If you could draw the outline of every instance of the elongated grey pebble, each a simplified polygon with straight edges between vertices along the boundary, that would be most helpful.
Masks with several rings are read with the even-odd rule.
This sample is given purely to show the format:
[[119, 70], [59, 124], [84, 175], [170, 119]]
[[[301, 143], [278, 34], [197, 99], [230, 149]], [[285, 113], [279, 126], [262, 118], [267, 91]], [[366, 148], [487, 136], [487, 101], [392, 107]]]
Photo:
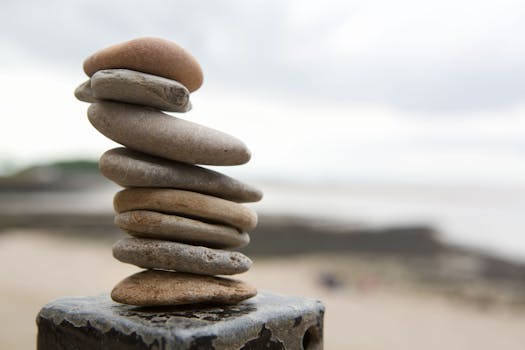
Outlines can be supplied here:
[[172, 116], [150, 108], [129, 104], [104, 101], [91, 104], [88, 110], [88, 116], [91, 123], [98, 131], [114, 141], [135, 150], [160, 157], [192, 164], [223, 165], [239, 165], [248, 162], [251, 156], [250, 152], [244, 143], [236, 138], [220, 131], [213, 129]]
[[166, 111], [177, 112], [185, 112], [191, 110], [191, 105], [189, 97], [190, 93], [182, 84], [176, 81], [161, 77], [145, 73], [124, 69], [109, 69], [97, 71], [91, 78], [91, 88], [93, 97], [102, 100], [109, 100], [147, 106]]
[[140, 187], [173, 188], [202, 193], [222, 198], [236, 202], [256, 202], [262, 198], [262, 191], [237, 180], [215, 171], [201, 167], [147, 155], [143, 153], [124, 148], [116, 148], [107, 151], [100, 158], [99, 165], [101, 173], [109, 179], [124, 187]]
[[238, 274], [246, 271], [251, 267], [252, 261], [242, 253], [209, 248], [201, 246], [194, 246], [176, 242], [160, 240], [137, 238], [124, 238], [115, 243], [113, 247], [113, 256], [121, 262], [128, 263], [144, 268], [168, 270], [198, 274], [209, 275], [229, 275]]

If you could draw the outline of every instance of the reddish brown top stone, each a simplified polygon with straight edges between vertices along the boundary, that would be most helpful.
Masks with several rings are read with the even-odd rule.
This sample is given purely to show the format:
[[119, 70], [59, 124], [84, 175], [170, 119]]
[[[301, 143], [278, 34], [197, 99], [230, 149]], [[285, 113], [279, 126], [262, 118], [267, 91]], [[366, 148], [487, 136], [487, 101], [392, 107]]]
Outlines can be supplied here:
[[202, 85], [203, 79], [203, 75], [201, 67], [195, 58], [182, 47], [170, 41], [159, 38], [146, 37], [135, 39], [114, 45], [108, 47], [98, 51], [90, 56], [84, 61], [83, 68], [86, 74], [91, 77], [97, 71], [105, 69], [123, 68], [151, 74], [163, 77], [177, 81], [184, 85], [191, 92], [196, 90]]

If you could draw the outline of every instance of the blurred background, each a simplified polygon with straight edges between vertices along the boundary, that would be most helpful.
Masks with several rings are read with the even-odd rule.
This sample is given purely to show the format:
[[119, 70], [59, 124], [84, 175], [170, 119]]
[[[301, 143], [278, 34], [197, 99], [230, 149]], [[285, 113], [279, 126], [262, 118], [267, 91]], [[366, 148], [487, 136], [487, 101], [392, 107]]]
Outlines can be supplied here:
[[0, 129], [0, 291], [0, 349], [34, 349], [36, 330], [34, 319], [41, 306], [55, 297], [104, 293], [137, 268], [113, 260], [110, 247], [122, 234], [113, 226], [112, 196], [119, 188], [100, 176], [97, 167], [98, 156], [117, 145], [97, 132], [86, 119], [87, 104], [74, 100], [73, 90], [86, 79], [82, 70], [83, 59], [102, 47], [141, 36], [157, 36], [176, 41], [191, 52], [204, 67], [205, 84], [192, 95], [193, 110], [181, 117], [233, 134], [250, 146], [253, 156], [248, 165], [215, 169], [257, 186], [265, 192], [265, 199], [251, 206], [260, 214], [260, 225], [252, 234], [252, 244], [243, 250], [254, 259], [254, 268], [240, 277], [263, 290], [319, 298], [326, 303], [325, 349], [525, 349], [525, 63], [525, 4], [520, 1], [404, 1], [172, 1], [2, 1], [0, 5], [0, 99], [3, 119]]

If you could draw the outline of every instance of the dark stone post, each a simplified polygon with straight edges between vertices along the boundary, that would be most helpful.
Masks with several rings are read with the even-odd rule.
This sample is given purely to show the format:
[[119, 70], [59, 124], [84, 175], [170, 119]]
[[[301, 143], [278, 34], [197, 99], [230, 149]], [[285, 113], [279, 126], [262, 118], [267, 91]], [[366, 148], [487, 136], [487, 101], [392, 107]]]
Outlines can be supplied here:
[[260, 293], [255, 297], [232, 306], [188, 306], [153, 308], [141, 308], [115, 303], [106, 295], [91, 297], [63, 298], [50, 302], [40, 312], [37, 318], [38, 331], [37, 350], [180, 350], [284, 350], [316, 350], [323, 349], [323, 325], [324, 307], [321, 302], [316, 300], [265, 293]]

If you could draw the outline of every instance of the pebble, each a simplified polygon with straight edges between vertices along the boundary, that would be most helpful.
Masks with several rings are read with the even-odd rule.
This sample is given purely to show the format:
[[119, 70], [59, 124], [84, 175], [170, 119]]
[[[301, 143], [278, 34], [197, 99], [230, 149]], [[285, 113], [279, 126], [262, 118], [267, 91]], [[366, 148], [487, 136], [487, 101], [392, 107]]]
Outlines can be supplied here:
[[109, 179], [124, 187], [139, 187], [174, 188], [202, 193], [236, 202], [256, 202], [262, 198], [262, 192], [257, 189], [225, 175], [206, 168], [151, 156], [125, 148], [115, 148], [104, 153], [100, 158], [99, 167], [102, 174]]
[[147, 270], [127, 277], [115, 286], [111, 293], [112, 299], [117, 302], [137, 306], [155, 306], [176, 305], [197, 304], [201, 303], [210, 304], [233, 304], [257, 295], [256, 289], [243, 282], [227, 278], [154, 270]]
[[214, 222], [235, 227], [241, 231], [249, 231], [256, 227], [257, 223], [257, 214], [252, 209], [237, 203], [219, 198], [194, 192], [173, 189], [159, 188], [131, 188], [120, 191], [116, 194], [113, 201], [115, 211], [118, 213], [134, 210], [148, 210], [194, 218], [203, 219], [207, 222]]
[[232, 227], [223, 225], [211, 224], [195, 220], [174, 215], [169, 215], [151, 211], [141, 210], [135, 210], [122, 213], [116, 215], [115, 220], [115, 224], [127, 231], [130, 235], [142, 238], [150, 238], [181, 242], [196, 245], [200, 245], [213, 248], [237, 248], [249, 244], [250, 238], [247, 233], [241, 233], [236, 229]]
[[98, 99], [122, 102], [152, 107], [161, 110], [175, 112], [188, 112], [191, 108], [191, 104], [189, 98], [189, 91], [183, 85], [176, 81], [140, 72], [123, 69], [111, 69], [98, 71], [91, 77], [91, 88], [93, 96]]
[[162, 112], [145, 107], [129, 104], [103, 101], [91, 104], [88, 110], [88, 116], [91, 123], [102, 134], [116, 142], [138, 151], [164, 158], [192, 164], [221, 165], [239, 165], [248, 162], [251, 156], [250, 152], [244, 143], [238, 139], [223, 132], [188, 121], [168, 115]]
[[75, 90], [74, 94], [77, 99], [84, 102], [92, 103], [97, 101], [97, 100], [93, 95], [91, 88], [91, 80], [89, 80], [79, 85]]
[[163, 77], [180, 82], [191, 92], [195, 91], [202, 85], [203, 79], [202, 69], [197, 61], [193, 56], [180, 46], [170, 41], [159, 38], [146, 37], [136, 39], [113, 45], [98, 51], [85, 60], [83, 66], [84, 72], [90, 77], [99, 70], [119, 68], [129, 69]]
[[115, 243], [113, 247], [113, 256], [121, 262], [128, 263], [144, 268], [168, 270], [206, 275], [229, 275], [241, 273], [246, 271], [252, 266], [252, 261], [247, 257], [241, 253], [237, 252], [213, 249], [200, 246], [193, 246], [175, 242], [149, 239], [133, 238], [124, 238]]

